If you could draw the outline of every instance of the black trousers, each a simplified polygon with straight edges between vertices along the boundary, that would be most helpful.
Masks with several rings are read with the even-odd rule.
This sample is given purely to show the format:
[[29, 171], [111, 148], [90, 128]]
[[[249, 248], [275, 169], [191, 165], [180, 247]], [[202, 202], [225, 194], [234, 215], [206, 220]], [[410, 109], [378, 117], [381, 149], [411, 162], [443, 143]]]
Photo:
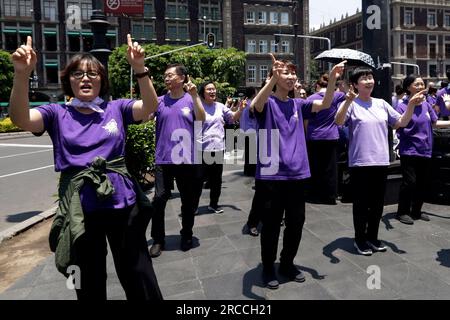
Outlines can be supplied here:
[[85, 233], [77, 240], [74, 252], [80, 271], [80, 288], [76, 290], [78, 300], [106, 300], [107, 296], [106, 282], [107, 278], [106, 262], [107, 248], [106, 238], [110, 246], [117, 274], [128, 300], [163, 300], [148, 251], [145, 233], [149, 217], [147, 217], [134, 206], [126, 209], [110, 209], [85, 214]]
[[[207, 181], [209, 182], [210, 190], [210, 206], [216, 207], [218, 203], [220, 197], [222, 185], [222, 179], [223, 169], [224, 155], [223, 151], [210, 152], [206, 151], [207, 152], [202, 152], [202, 156], [201, 175], [202, 182]], [[202, 192], [202, 185], [200, 185], [198, 199], [198, 201], [200, 197]]]
[[157, 165], [155, 169], [155, 194], [153, 199], [154, 213], [152, 220], [151, 235], [155, 243], [164, 244], [165, 238], [165, 208], [171, 194], [171, 186], [174, 177], [180, 194], [181, 202], [182, 228], [180, 232], [182, 237], [190, 239], [193, 233], [192, 231], [194, 223], [194, 215], [198, 202], [198, 189], [201, 181], [199, 165], [192, 165], [184, 164], [182, 165]]
[[329, 202], [335, 201], [337, 194], [337, 152], [338, 140], [311, 140], [307, 142], [309, 162], [311, 172], [310, 187], [308, 196], [318, 201]]
[[425, 195], [427, 191], [429, 180], [431, 173], [431, 158], [402, 155], [400, 159], [403, 178], [399, 193], [399, 204], [397, 213], [400, 215], [409, 215], [413, 217], [420, 217]]
[[248, 228], [257, 227], [259, 223], [261, 220], [262, 210], [261, 205], [262, 207], [262, 200], [260, 194], [261, 192], [258, 191], [258, 188], [255, 188], [254, 197], [253, 195], [252, 203], [247, 222]]
[[387, 170], [387, 166], [371, 166], [367, 167], [350, 167], [350, 176], [353, 193], [353, 218], [355, 233], [355, 241], [360, 242], [364, 242], [368, 240], [378, 240], [378, 236], [379, 224], [382, 216], [384, 205], [384, 197], [386, 184]]
[[[244, 175], [246, 176], [250, 176], [254, 177], [256, 173], [256, 149], [256, 137], [254, 136], [249, 135], [245, 135], [244, 146]], [[250, 148], [250, 144], [254, 144], [254, 148]], [[251, 149], [255, 152], [254, 154], [250, 154]]]
[[283, 247], [280, 256], [280, 263], [289, 265], [292, 264], [297, 253], [302, 235], [302, 231], [305, 219], [304, 182], [300, 180], [288, 181], [278, 181], [256, 180], [256, 192], [258, 192], [260, 197], [262, 213], [261, 248], [262, 262], [264, 267], [272, 267], [276, 259], [277, 253], [278, 242], [280, 231], [280, 225], [284, 212], [285, 218], [285, 228], [283, 238]]

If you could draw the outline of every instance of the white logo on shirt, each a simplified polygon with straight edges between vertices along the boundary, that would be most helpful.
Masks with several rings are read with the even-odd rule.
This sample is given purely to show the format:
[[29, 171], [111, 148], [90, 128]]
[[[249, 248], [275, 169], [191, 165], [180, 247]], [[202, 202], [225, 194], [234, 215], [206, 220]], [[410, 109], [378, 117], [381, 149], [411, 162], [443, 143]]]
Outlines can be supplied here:
[[101, 127], [103, 128], [107, 131], [108, 135], [113, 136], [118, 136], [119, 131], [118, 128], [117, 122], [113, 119], [112, 119], [104, 126]]
[[192, 110], [188, 107], [185, 107], [181, 109], [183, 115], [187, 117], [188, 116], [190, 115], [191, 111]]

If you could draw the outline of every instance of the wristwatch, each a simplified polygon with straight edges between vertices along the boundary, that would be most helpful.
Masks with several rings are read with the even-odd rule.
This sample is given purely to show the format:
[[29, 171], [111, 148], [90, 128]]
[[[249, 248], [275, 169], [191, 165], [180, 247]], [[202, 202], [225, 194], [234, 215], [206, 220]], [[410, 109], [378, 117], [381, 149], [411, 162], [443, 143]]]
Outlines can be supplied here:
[[146, 66], [145, 69], [144, 67], [145, 71], [141, 73], [136, 73], [134, 74], [137, 79], [142, 78], [146, 76], [149, 76], [149, 70]]

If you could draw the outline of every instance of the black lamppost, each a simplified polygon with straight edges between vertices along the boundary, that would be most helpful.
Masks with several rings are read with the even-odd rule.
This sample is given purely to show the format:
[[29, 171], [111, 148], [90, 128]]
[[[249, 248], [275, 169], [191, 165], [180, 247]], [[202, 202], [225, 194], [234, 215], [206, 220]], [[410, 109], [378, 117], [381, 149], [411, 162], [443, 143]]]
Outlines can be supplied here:
[[104, 65], [108, 72], [108, 59], [112, 51], [108, 49], [106, 41], [106, 35], [108, 28], [110, 24], [107, 20], [103, 8], [103, 1], [99, 0], [92, 0], [92, 13], [91, 20], [88, 22], [91, 28], [93, 35], [93, 48], [90, 52]]

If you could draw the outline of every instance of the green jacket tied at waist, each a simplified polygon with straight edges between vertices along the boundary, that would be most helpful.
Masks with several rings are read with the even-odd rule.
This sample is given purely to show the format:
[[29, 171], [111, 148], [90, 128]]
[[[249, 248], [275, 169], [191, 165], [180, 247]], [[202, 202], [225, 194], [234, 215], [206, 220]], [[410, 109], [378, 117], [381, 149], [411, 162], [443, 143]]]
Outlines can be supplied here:
[[61, 174], [58, 192], [59, 194], [59, 205], [53, 222], [51, 228], [49, 238], [50, 248], [55, 254], [55, 261], [57, 269], [66, 276], [67, 274], [67, 268], [71, 265], [75, 264], [73, 253], [73, 248], [76, 241], [84, 232], [84, 215], [82, 209], [80, 198], [79, 191], [86, 182], [92, 184], [96, 190], [97, 197], [101, 200], [110, 197], [114, 192], [114, 188], [106, 173], [109, 172], [116, 172], [133, 180], [135, 188], [137, 204], [141, 214], [149, 214], [147, 221], [149, 221], [152, 213], [151, 204], [147, 197], [141, 189], [139, 185], [129, 173], [126, 167], [124, 157], [120, 157], [108, 162], [103, 157], [96, 157], [90, 167], [82, 170], [70, 170]]

